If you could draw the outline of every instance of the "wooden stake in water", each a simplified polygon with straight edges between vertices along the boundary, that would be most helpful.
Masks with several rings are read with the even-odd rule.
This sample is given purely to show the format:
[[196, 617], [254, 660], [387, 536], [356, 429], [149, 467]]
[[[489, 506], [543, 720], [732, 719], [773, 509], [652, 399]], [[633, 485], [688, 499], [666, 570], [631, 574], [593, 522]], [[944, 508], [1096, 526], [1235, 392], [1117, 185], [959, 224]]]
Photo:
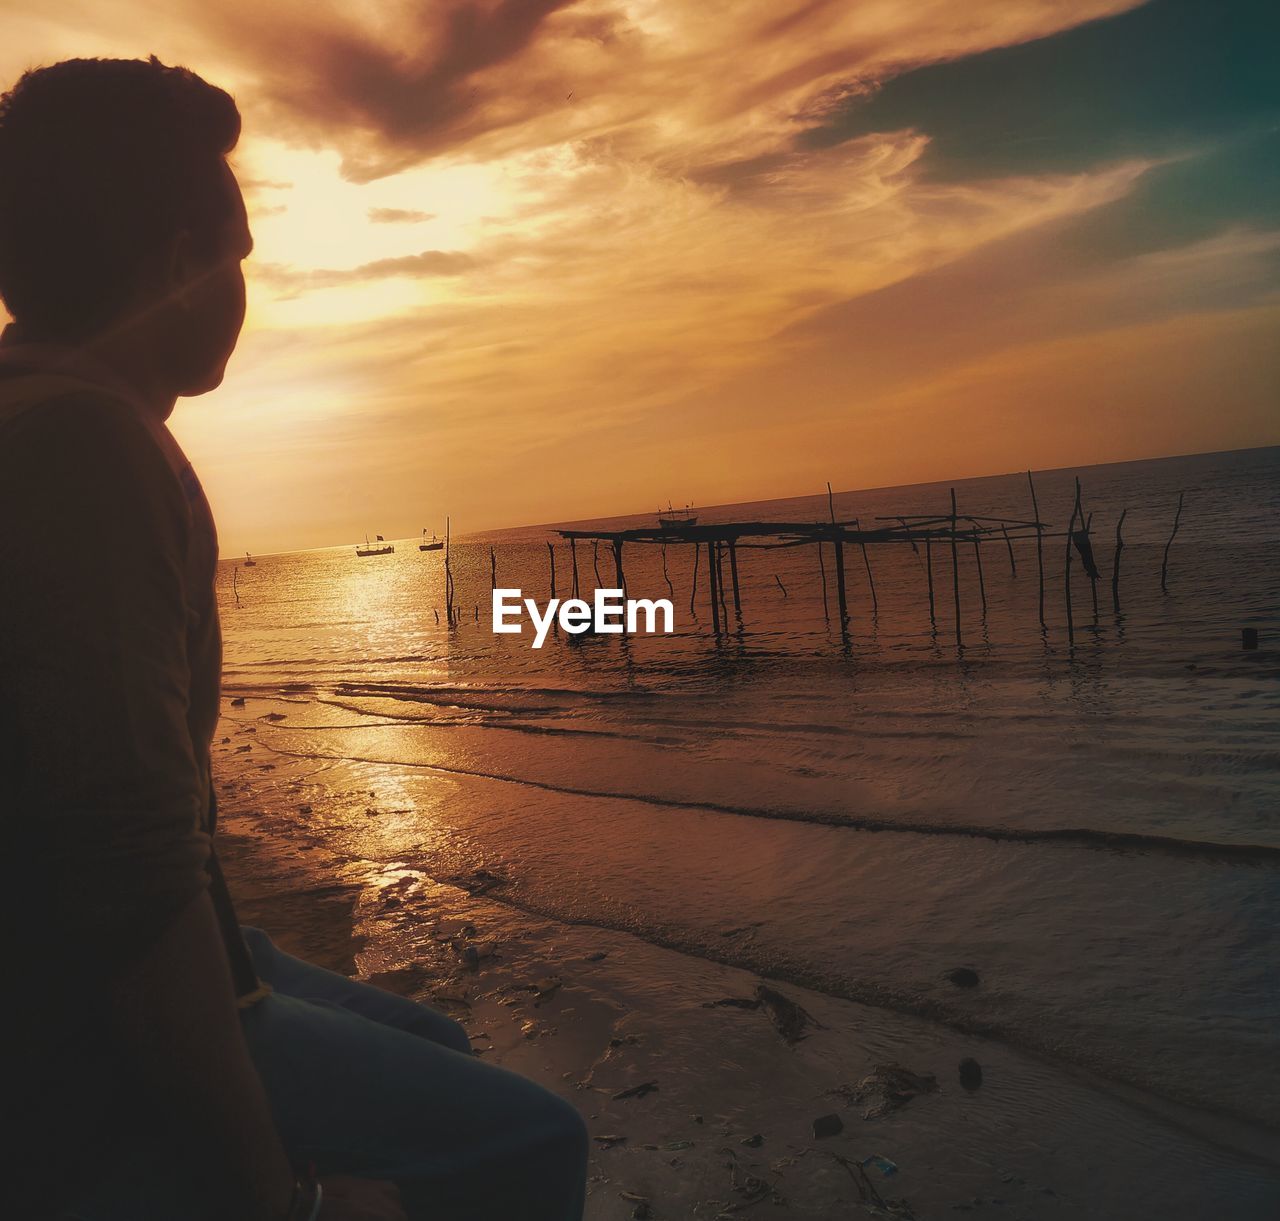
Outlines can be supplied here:
[[453, 581], [451, 567], [451, 519], [446, 516], [445, 563], [446, 624], [451, 627], [455, 625], [455, 615], [453, 607]]
[[1037, 500], [1031, 471], [1028, 469], [1027, 475], [1033, 506], [1033, 517], [1035, 521], [1039, 586], [1038, 599], [1038, 611], [1040, 626], [1045, 629], [1045, 597], [1043, 551], [1043, 527], [1040, 522]]
[[976, 529], [973, 538], [973, 544], [981, 598], [982, 614], [985, 619], [987, 611], [987, 602], [985, 594], [985, 586], [980, 546], [980, 537]]
[[726, 600], [723, 559], [725, 546], [718, 541], [714, 545], [715, 549], [717, 578], [717, 588], [722, 619], [726, 633], [729, 628], [729, 618]]
[[775, 572], [774, 577], [775, 581], [780, 589], [784, 598], [788, 598], [788, 593], [785, 586], [781, 581], [778, 575]]
[[843, 551], [843, 543], [839, 538], [835, 538], [833, 544], [835, 555], [836, 574], [839, 617], [842, 632], [846, 632], [849, 618], [848, 614]]
[[1114, 613], [1120, 615], [1121, 609], [1119, 591], [1121, 560], [1121, 555], [1124, 545], [1122, 534], [1122, 528], [1127, 512], [1127, 507], [1121, 514], [1116, 526], [1115, 548], [1113, 558], [1112, 586], [1113, 606]]
[[663, 577], [668, 587], [669, 594], [674, 600], [674, 589], [668, 572], [667, 561], [667, 546], [665, 542], [661, 544], [661, 556]]
[[741, 604], [738, 567], [736, 555], [736, 545], [734, 541], [729, 541], [727, 545], [730, 562], [733, 599], [735, 614], [740, 620], [741, 617]]
[[621, 539], [614, 539], [613, 548], [617, 588], [621, 590], [625, 599], [626, 593], [626, 583], [622, 557], [623, 553], [623, 543]]
[[695, 549], [691, 588], [690, 604], [689, 608], [691, 616], [696, 619], [696, 601], [699, 571], [700, 567], [700, 543], [695, 541]]
[[1074, 627], [1070, 577], [1071, 577], [1073, 538], [1076, 520], [1080, 513], [1080, 485], [1078, 477], [1075, 482], [1076, 486], [1076, 496], [1070, 521], [1066, 533], [1064, 580], [1064, 591], [1069, 645], [1074, 643]]
[[713, 618], [713, 629], [716, 636], [720, 635], [720, 619], [719, 598], [717, 588], [717, 564], [713, 541], [708, 541], [707, 557], [708, 565], [709, 597], [710, 607]]
[[576, 555], [576, 538], [570, 538], [572, 577], [572, 595], [575, 599], [580, 597], [580, 587], [579, 574]]
[[496, 566], [496, 554], [494, 548], [491, 546], [490, 553], [491, 581], [491, 590], [497, 589]]
[[[1096, 626], [1098, 618], [1098, 585], [1099, 575], [1095, 561], [1088, 573], [1090, 581], [1093, 619]], [[1089, 546], [1089, 554], [1093, 555], [1091, 540], [1091, 526], [1093, 514], [1091, 510], [1084, 524], [1084, 530]]]
[[1016, 576], [1016, 563], [1011, 541], [1008, 534], [1007, 527], [1002, 523], [1001, 528], [1007, 547], [1008, 555], [1011, 571], [1011, 576]]
[[556, 599], [556, 569], [554, 548], [552, 542], [548, 541], [547, 543], [549, 555], [550, 569], [550, 599]]
[[955, 635], [957, 648], [963, 648], [961, 620], [961, 599], [958, 572], [957, 513], [957, 505], [955, 489], [951, 487], [950, 492], [951, 507], [950, 524], [950, 541], [953, 577], [953, 588], [955, 623]]
[[878, 614], [878, 601], [867, 547], [861, 536], [861, 529], [860, 524], [856, 518], [854, 523], [860, 534], [859, 541], [867, 575], [872, 604], [873, 617]]
[[925, 536], [926, 547], [925, 552], [929, 602], [929, 613], [931, 625], [936, 626], [935, 596], [931, 548], [931, 536]]
[[822, 585], [823, 604], [824, 614], [824, 621], [829, 623], [829, 610], [828, 591], [823, 547], [823, 543], [820, 538], [817, 543], [817, 547]]
[[1180, 490], [1176, 513], [1171, 534], [1165, 548], [1162, 562], [1161, 575], [1161, 591], [1167, 593], [1167, 569], [1170, 550], [1179, 527], [1185, 492]]

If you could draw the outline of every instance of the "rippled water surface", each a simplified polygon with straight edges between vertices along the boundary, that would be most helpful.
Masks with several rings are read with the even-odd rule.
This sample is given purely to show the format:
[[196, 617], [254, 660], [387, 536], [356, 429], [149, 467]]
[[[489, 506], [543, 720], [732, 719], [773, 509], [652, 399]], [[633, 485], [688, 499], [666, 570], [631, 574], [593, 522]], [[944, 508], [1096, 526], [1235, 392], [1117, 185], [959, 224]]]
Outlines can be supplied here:
[[[543, 648], [489, 631], [490, 548], [500, 583], [546, 599], [552, 537], [561, 597], [572, 583], [570, 550], [546, 527], [462, 539], [452, 551], [460, 625], [443, 624], [443, 556], [405, 540], [390, 557], [357, 559], [351, 547], [264, 557], [250, 570], [225, 562], [220, 572], [228, 690], [294, 697], [299, 709], [269, 731], [272, 748], [291, 754], [392, 764], [423, 865], [484, 866], [507, 880], [506, 898], [534, 910], [627, 929], [656, 942], [979, 1032], [1195, 1107], [1267, 1125], [1280, 1125], [1276, 941], [1280, 870], [1280, 665], [1280, 450], [1270, 449], [1037, 474], [1040, 517], [1061, 531], [1080, 475], [1101, 569], [1096, 616], [1089, 582], [1073, 567], [1075, 647], [1065, 636], [1062, 539], [1045, 541], [1046, 630], [1039, 628], [1036, 543], [983, 546], [981, 591], [972, 547], [958, 554], [963, 648], [956, 645], [950, 548], [933, 546], [936, 623], [930, 624], [925, 549], [898, 544], [870, 548], [876, 611], [861, 553], [846, 548], [851, 630], [840, 633], [829, 547], [825, 589], [815, 549], [739, 549], [743, 609], [719, 638], [711, 631], [704, 552], [695, 592], [693, 547], [626, 547], [623, 561], [631, 596], [674, 597], [675, 635], [571, 639], [555, 631]], [[947, 511], [948, 487], [933, 485], [836, 495], [840, 519]], [[961, 511], [1031, 518], [1026, 476], [957, 483]], [[824, 519], [826, 497], [701, 510], [701, 521]], [[576, 557], [582, 589], [613, 584], [613, 556], [579, 542]], [[1126, 508], [1118, 614], [1110, 582], [1116, 518]], [[1186, 501], [1162, 594], [1159, 574], [1180, 490]], [[960, 993], [945, 977], [958, 964], [978, 969], [984, 987]], [[1243, 627], [1260, 629], [1262, 648], [1241, 650]], [[597, 523], [603, 528], [654, 524], [644, 517]]]

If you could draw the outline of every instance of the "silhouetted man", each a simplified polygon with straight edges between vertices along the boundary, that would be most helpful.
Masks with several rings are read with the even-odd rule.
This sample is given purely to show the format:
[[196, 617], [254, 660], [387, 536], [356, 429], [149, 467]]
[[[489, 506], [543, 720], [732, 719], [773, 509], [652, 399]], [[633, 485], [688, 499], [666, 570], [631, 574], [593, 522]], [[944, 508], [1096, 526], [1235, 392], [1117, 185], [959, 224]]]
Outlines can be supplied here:
[[475, 1060], [460, 1026], [432, 1010], [335, 976], [282, 954], [260, 931], [239, 929], [212, 848], [211, 737], [219, 711], [220, 640], [213, 584], [218, 544], [200, 483], [165, 425], [177, 400], [218, 386], [244, 320], [243, 262], [252, 245], [240, 192], [226, 161], [241, 124], [233, 99], [186, 70], [151, 61], [71, 61], [29, 73], [0, 102], [0, 294], [14, 320], [0, 340], [0, 799], [5, 856], [3, 946], [14, 1032], [5, 1048], [4, 1105], [11, 1133], [1, 1185], [4, 1217], [76, 1216], [84, 1221], [262, 1221], [319, 1216], [326, 1221], [389, 1221], [402, 1217], [568, 1220], [582, 1214], [586, 1137], [576, 1110], [523, 1078]]

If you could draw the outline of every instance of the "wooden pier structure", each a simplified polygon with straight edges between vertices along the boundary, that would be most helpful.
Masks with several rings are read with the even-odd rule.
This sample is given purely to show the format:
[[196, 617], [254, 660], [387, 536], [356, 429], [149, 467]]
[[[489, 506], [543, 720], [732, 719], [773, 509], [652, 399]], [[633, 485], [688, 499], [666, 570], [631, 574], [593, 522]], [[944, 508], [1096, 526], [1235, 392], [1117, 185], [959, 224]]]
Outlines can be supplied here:
[[[871, 556], [873, 548], [889, 544], [909, 545], [916, 554], [923, 552], [930, 622], [937, 626], [937, 580], [946, 581], [946, 574], [935, 575], [935, 544], [948, 554], [955, 644], [964, 647], [960, 567], [960, 553], [972, 547], [982, 616], [988, 612], [982, 547], [996, 542], [1007, 557], [1012, 576], [1017, 576], [1016, 541], [1035, 540], [1039, 627], [1047, 632], [1045, 613], [1046, 540], [1058, 540], [1063, 547], [1067, 637], [1074, 644], [1075, 620], [1071, 603], [1071, 570], [1079, 562], [1090, 583], [1096, 621], [1098, 572], [1090, 532], [1092, 516], [1084, 513], [1078, 479], [1069, 527], [1055, 530], [1040, 518], [1034, 480], [1027, 472], [1033, 518], [1021, 519], [960, 513], [954, 488], [950, 492], [950, 513], [930, 515], [881, 515], [868, 525], [855, 518], [837, 519], [828, 484], [829, 522], [749, 521], [630, 528], [621, 530], [560, 529], [557, 534], [569, 543], [573, 596], [579, 595], [578, 543], [591, 543], [595, 579], [600, 585], [599, 550], [602, 543], [611, 551], [616, 588], [626, 591], [625, 550], [629, 545], [663, 547], [663, 576], [674, 597], [664, 553], [667, 546], [691, 546], [695, 549], [690, 611], [696, 608], [702, 554], [705, 550], [705, 596], [715, 635], [729, 632], [729, 602], [740, 626], [743, 620], [738, 551], [816, 547], [823, 586], [824, 611], [829, 619], [826, 554], [829, 547], [833, 561], [836, 605], [841, 633], [848, 638], [850, 618], [845, 548], [856, 547], [861, 551], [874, 618], [879, 611]], [[1124, 512], [1117, 523], [1112, 580], [1113, 606], [1120, 613], [1120, 568]], [[554, 587], [555, 547], [549, 542]], [[788, 591], [775, 573], [773, 577], [785, 598]]]
[[[845, 548], [857, 546], [863, 561], [874, 622], [879, 610], [871, 555], [875, 546], [906, 545], [923, 560], [929, 619], [936, 632], [939, 597], [945, 597], [946, 572], [935, 573], [935, 544], [948, 558], [956, 648], [964, 648], [960, 555], [972, 547], [982, 621], [986, 621], [988, 607], [983, 561], [983, 545], [998, 544], [1007, 557], [1012, 578], [1018, 575], [1015, 541], [1035, 540], [1038, 622], [1046, 639], [1046, 541], [1058, 540], [1062, 548], [1067, 643], [1074, 645], [1076, 628], [1071, 588], [1072, 567], [1078, 562], [1090, 584], [1093, 620], [1097, 624], [1099, 573], [1091, 533], [1093, 514], [1085, 512], [1078, 478], [1068, 527], [1056, 530], [1041, 519], [1033, 476], [1027, 471], [1031, 519], [960, 513], [954, 488], [950, 489], [950, 513], [877, 515], [869, 525], [856, 518], [838, 519], [828, 483], [829, 521], [749, 521], [671, 524], [614, 530], [562, 529], [555, 531], [569, 546], [571, 598], [582, 597], [578, 543], [591, 543], [590, 569], [598, 589], [607, 585], [600, 566], [602, 543], [612, 558], [613, 587], [628, 595], [624, 555], [628, 546], [659, 546], [662, 550], [662, 576], [672, 600], [676, 595], [666, 562], [667, 546], [694, 547], [689, 609], [695, 617], [705, 549], [705, 596], [716, 638], [730, 632], [730, 602], [738, 631], [744, 626], [738, 552], [816, 547], [824, 617], [831, 621], [826, 551], [831, 550], [839, 628], [847, 646], [851, 622]], [[1121, 555], [1125, 546], [1122, 531], [1129, 508], [1122, 510], [1115, 524], [1111, 577], [1113, 611], [1121, 616]], [[446, 621], [451, 628], [460, 623], [452, 574], [450, 522], [447, 518], [444, 552]], [[1184, 493], [1180, 494], [1160, 573], [1161, 591], [1167, 594], [1169, 553], [1181, 521]], [[556, 546], [547, 540], [552, 599], [558, 590]], [[495, 548], [489, 547], [490, 588], [498, 587], [498, 566]], [[777, 572], [771, 575], [784, 599], [790, 594]]]

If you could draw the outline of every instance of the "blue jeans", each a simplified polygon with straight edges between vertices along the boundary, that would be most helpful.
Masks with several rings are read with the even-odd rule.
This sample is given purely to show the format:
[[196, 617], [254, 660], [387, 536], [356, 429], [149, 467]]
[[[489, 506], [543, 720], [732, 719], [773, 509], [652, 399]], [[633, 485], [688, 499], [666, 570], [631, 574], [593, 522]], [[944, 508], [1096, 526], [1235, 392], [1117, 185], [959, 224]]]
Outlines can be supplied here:
[[[475, 1059], [462, 1026], [432, 1009], [301, 961], [279, 950], [262, 931], [246, 927], [244, 933], [260, 977], [274, 992], [242, 1014], [244, 1033], [288, 1154], [299, 1163], [314, 1162], [320, 1174], [339, 1173], [396, 1181], [413, 1221], [580, 1221], [584, 1203], [588, 1135], [575, 1107], [519, 1075]], [[120, 1178], [74, 1215], [85, 1221], [207, 1221], [199, 1202], [157, 1173], [160, 1163], [122, 1167]]]

